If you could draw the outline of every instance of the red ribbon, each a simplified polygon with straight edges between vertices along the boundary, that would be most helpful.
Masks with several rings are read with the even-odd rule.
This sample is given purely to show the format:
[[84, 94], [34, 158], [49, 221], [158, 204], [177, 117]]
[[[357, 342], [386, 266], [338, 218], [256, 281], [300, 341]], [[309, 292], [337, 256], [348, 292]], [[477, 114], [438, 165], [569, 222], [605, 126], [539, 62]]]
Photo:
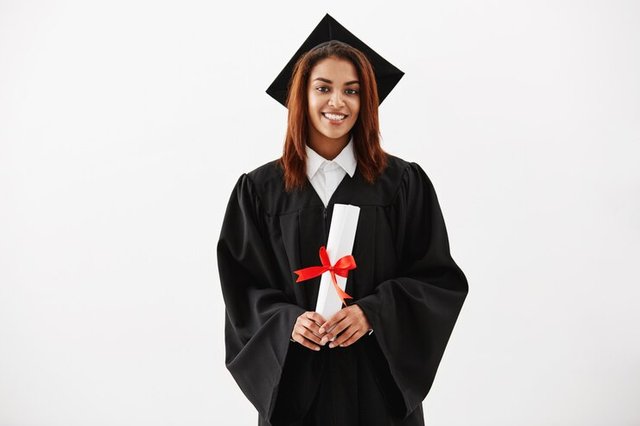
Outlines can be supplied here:
[[348, 271], [356, 268], [355, 260], [352, 255], [347, 255], [337, 260], [335, 264], [331, 265], [325, 246], [320, 246], [319, 255], [322, 265], [323, 266], [312, 266], [294, 271], [298, 276], [296, 283], [310, 279], [319, 276], [326, 271], [330, 271], [333, 284], [335, 289], [343, 303], [346, 307], [345, 299], [351, 299], [352, 297], [342, 290], [337, 283], [336, 274], [346, 278], [348, 275]]

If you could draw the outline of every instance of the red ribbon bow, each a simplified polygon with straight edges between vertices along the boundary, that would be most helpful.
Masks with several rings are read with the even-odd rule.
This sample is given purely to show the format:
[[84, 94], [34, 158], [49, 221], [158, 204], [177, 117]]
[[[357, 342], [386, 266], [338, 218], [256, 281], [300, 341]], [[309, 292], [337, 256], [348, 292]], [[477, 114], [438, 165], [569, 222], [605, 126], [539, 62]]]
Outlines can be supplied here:
[[322, 265], [323, 266], [314, 266], [301, 269], [294, 271], [298, 276], [296, 283], [310, 279], [319, 276], [326, 271], [330, 271], [333, 284], [335, 289], [345, 306], [346, 306], [345, 299], [350, 299], [352, 298], [337, 285], [336, 274], [346, 278], [348, 275], [348, 271], [356, 268], [355, 260], [352, 255], [346, 255], [336, 261], [335, 265], [331, 265], [325, 246], [320, 246], [319, 255]]

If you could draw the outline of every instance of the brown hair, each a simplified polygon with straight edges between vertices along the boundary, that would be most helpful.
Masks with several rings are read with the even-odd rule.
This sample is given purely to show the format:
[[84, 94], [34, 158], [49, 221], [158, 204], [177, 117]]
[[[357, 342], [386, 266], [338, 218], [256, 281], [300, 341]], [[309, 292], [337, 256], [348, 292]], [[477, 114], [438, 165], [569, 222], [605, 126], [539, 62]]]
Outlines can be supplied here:
[[331, 40], [320, 45], [304, 54], [295, 64], [287, 95], [288, 123], [283, 153], [278, 163], [284, 171], [285, 191], [303, 187], [306, 182], [306, 160], [305, 145], [309, 134], [308, 103], [308, 81], [311, 71], [317, 62], [328, 57], [335, 57], [351, 61], [356, 69], [360, 83], [360, 108], [358, 117], [351, 131], [353, 137], [354, 149], [359, 171], [368, 183], [372, 183], [386, 168], [388, 154], [381, 149], [378, 114], [379, 101], [375, 76], [370, 62], [362, 52], [345, 43], [335, 40]]

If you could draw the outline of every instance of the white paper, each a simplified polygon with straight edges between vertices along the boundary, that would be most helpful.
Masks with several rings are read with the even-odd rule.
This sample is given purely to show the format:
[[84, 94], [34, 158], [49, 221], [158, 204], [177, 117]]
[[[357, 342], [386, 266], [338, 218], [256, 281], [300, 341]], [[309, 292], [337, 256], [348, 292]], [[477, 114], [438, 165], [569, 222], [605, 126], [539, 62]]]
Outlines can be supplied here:
[[[334, 204], [332, 217], [326, 249], [331, 264], [334, 265], [337, 260], [344, 256], [352, 254], [360, 210], [358, 206], [342, 204]], [[326, 321], [329, 319], [342, 308], [342, 302], [333, 284], [331, 277], [331, 273], [329, 271], [322, 273], [316, 307], [316, 311], [322, 315]], [[336, 280], [340, 288], [344, 291], [346, 286], [347, 278], [336, 274]]]

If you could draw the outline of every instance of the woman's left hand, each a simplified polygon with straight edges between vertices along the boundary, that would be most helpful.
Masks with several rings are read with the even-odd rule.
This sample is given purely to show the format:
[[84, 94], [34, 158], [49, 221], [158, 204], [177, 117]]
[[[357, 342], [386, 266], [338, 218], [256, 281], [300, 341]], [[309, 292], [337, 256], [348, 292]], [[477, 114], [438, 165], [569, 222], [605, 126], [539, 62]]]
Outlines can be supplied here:
[[335, 338], [335, 340], [329, 344], [330, 349], [337, 346], [343, 347], [347, 347], [358, 340], [371, 329], [371, 325], [362, 310], [356, 303], [340, 310], [332, 317], [323, 324], [320, 329], [320, 333], [328, 331], [321, 341], [321, 345], [323, 345]]

